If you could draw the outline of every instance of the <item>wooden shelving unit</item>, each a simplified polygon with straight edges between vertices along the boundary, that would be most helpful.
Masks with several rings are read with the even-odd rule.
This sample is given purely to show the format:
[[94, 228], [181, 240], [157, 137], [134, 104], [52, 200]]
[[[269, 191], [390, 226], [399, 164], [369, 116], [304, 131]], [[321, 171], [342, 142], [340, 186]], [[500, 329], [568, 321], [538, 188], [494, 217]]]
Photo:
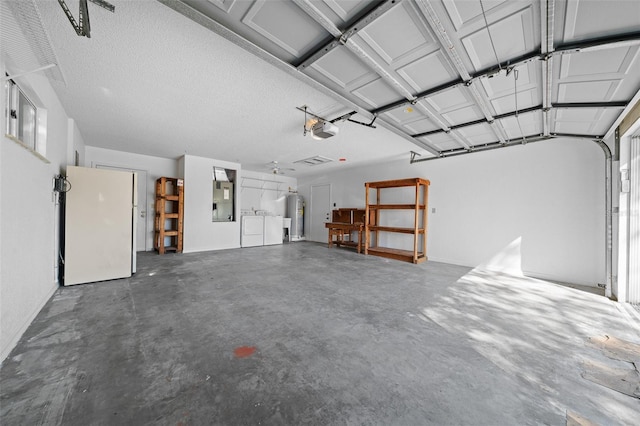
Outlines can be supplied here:
[[[368, 218], [365, 228], [365, 243], [364, 254], [371, 254], [393, 259], [415, 263], [420, 263], [427, 260], [426, 244], [427, 230], [428, 187], [431, 181], [421, 178], [406, 179], [372, 182], [365, 183], [365, 194], [366, 210], [365, 217]], [[409, 234], [413, 236], [413, 247], [409, 249], [400, 249], [379, 246], [379, 237], [382, 232]], [[415, 190], [412, 203], [403, 203], [385, 204], [381, 203], [381, 191], [396, 188], [405, 188], [414, 186]], [[414, 226], [403, 227], [382, 225], [380, 212], [384, 210], [407, 210], [413, 214], [407, 218], [407, 223]], [[375, 202], [370, 201], [371, 190], [376, 191]]]
[[154, 246], [160, 255], [168, 251], [182, 252], [183, 248], [183, 224], [184, 184], [183, 179], [163, 177], [156, 180], [155, 219]]

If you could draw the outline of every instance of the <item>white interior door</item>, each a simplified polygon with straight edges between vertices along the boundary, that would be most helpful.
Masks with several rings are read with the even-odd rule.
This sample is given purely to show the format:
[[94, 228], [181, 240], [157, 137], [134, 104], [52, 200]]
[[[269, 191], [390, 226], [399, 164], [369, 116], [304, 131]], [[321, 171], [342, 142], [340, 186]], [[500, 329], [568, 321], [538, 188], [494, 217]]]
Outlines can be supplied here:
[[331, 184], [324, 184], [322, 185], [315, 185], [311, 186], [310, 233], [309, 239], [312, 241], [321, 242], [327, 242], [328, 234], [325, 224], [331, 220]]
[[[147, 172], [143, 170], [101, 164], [97, 164], [95, 168], [134, 172], [137, 173], [137, 210], [136, 233], [136, 251], [147, 251], [147, 231], [148, 227], [146, 210], [147, 206]], [[153, 214], [149, 217], [153, 218]]]

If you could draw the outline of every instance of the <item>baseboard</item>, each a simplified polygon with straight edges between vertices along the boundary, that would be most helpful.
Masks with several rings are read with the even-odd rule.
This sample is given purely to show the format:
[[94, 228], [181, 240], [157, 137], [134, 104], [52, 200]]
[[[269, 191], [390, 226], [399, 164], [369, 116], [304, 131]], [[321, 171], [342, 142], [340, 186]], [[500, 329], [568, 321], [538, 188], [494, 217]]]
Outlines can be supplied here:
[[203, 247], [197, 248], [183, 249], [183, 253], [187, 254], [188, 253], [197, 253], [214, 251], [227, 250], [238, 249], [242, 247], [238, 244], [237, 246], [233, 245], [234, 246], [224, 247]]
[[574, 280], [568, 280], [565, 278], [561, 278], [555, 275], [533, 271], [527, 270], [523, 270], [523, 275], [527, 277], [553, 282], [559, 283], [572, 284], [590, 287], [597, 287], [597, 284], [592, 281]]
[[7, 346], [1, 349], [0, 354], [0, 366], [6, 358], [16, 346], [20, 339], [36, 317], [45, 305], [50, 299], [59, 287], [57, 284], [52, 286], [52, 287], [45, 297], [42, 299], [34, 311], [29, 315], [24, 323], [12, 338]]
[[473, 266], [471, 266], [459, 260], [442, 258], [430, 256], [431, 255], [427, 255], [429, 261], [449, 264], [471, 268], [473, 268]]
[[[592, 281], [576, 280], [567, 280], [556, 275], [527, 270], [523, 270], [522, 274], [527, 277], [548, 281], [579, 285], [591, 287], [597, 287], [597, 283]], [[430, 261], [449, 264], [466, 267], [473, 268], [478, 266], [471, 266], [460, 260], [443, 258], [429, 256], [428, 259]]]

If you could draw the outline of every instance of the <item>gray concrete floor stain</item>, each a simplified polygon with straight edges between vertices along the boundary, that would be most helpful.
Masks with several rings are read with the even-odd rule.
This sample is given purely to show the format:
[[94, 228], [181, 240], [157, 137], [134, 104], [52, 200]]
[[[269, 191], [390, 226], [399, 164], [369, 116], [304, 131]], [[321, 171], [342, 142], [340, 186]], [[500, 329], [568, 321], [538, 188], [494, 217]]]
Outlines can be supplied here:
[[[612, 362], [586, 343], [590, 337], [608, 334], [636, 343], [640, 342], [635, 321], [622, 314], [617, 304], [600, 296], [543, 281], [433, 262], [415, 265], [355, 253], [348, 249], [328, 249], [325, 245], [303, 242], [276, 246], [179, 255], [139, 254], [138, 273], [132, 278], [59, 289], [37, 317], [0, 369], [0, 423], [5, 424], [56, 424], [279, 425], [283, 424], [346, 425], [446, 425], [565, 424], [567, 410], [601, 424], [636, 424], [640, 416], [640, 401], [581, 378], [581, 361]], [[256, 348], [245, 356], [238, 356], [238, 348]]]

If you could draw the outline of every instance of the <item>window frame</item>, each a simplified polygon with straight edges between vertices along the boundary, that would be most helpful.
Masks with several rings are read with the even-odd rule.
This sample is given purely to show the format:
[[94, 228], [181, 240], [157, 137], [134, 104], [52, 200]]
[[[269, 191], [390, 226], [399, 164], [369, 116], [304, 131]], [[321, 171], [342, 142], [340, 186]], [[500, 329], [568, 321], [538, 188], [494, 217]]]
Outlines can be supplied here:
[[[21, 87], [12, 79], [5, 80], [5, 91], [6, 99], [5, 110], [6, 126], [5, 131], [7, 136], [20, 143], [27, 148], [39, 153], [38, 146], [38, 108]], [[30, 111], [29, 123], [25, 121], [25, 111]]]

